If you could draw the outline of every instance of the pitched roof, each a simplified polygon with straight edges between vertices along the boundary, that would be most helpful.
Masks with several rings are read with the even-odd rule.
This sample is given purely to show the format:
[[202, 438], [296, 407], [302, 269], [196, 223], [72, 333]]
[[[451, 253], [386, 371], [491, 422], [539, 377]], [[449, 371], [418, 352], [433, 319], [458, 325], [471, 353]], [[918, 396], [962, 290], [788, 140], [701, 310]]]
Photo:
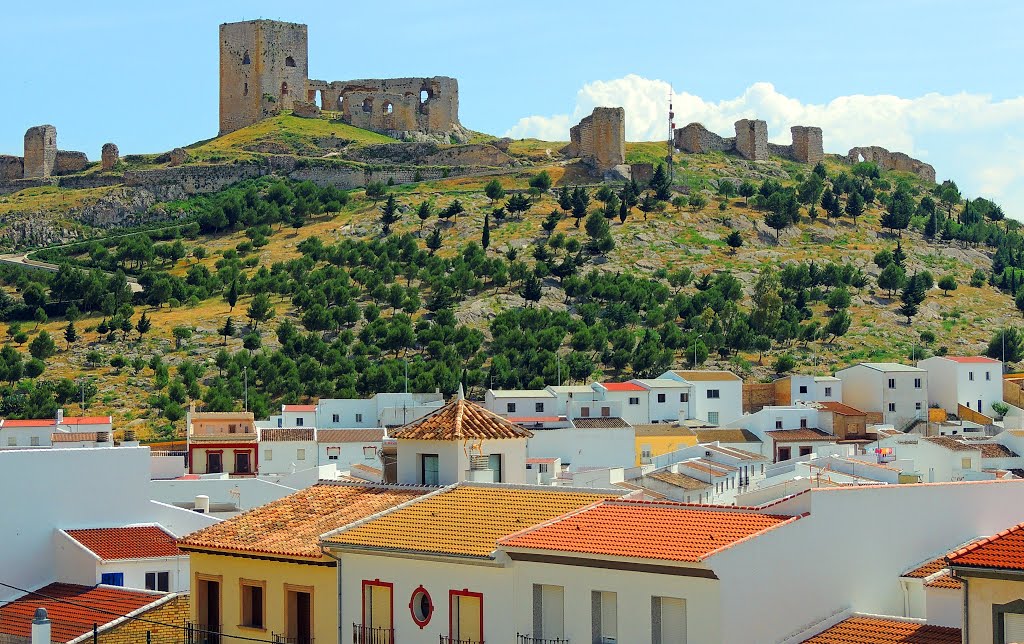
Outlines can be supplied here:
[[766, 457], [760, 454], [736, 448], [721, 446], [706, 445], [705, 448], [728, 456], [742, 460], [767, 460]]
[[260, 437], [261, 442], [301, 441], [313, 441], [315, 432], [313, 428], [272, 428], [261, 430]]
[[506, 419], [514, 423], [550, 423], [564, 421], [565, 417], [553, 416], [510, 416]]
[[686, 490], [694, 490], [703, 489], [711, 486], [711, 484], [692, 477], [667, 471], [662, 472], [656, 472], [648, 475], [646, 477], [659, 481], [668, 485]]
[[618, 383], [610, 382], [598, 383], [608, 391], [645, 391], [645, 388], [638, 384], [631, 382], [622, 382]]
[[925, 372], [925, 370], [915, 366], [898, 363], [887, 362], [871, 363], [864, 362], [853, 366], [863, 366], [877, 371], [886, 372]]
[[435, 411], [392, 432], [390, 437], [400, 439], [431, 440], [500, 439], [528, 438], [534, 436], [531, 432], [482, 407], [459, 396]]
[[397, 550], [485, 558], [493, 554], [498, 539], [523, 529], [602, 500], [616, 496], [616, 494], [585, 492], [541, 486], [524, 486], [460, 484], [353, 527], [325, 537], [325, 543], [379, 550]]
[[656, 378], [652, 379], [635, 379], [632, 381], [647, 389], [668, 388], [675, 389], [689, 388], [693, 386], [689, 383], [670, 378]]
[[980, 446], [967, 444], [956, 438], [949, 436], [933, 436], [931, 437], [923, 437], [920, 439], [952, 451], [980, 451]]
[[944, 571], [924, 583], [926, 587], [934, 588], [955, 589], [961, 589], [963, 582], [959, 579], [953, 577], [949, 571]]
[[703, 458], [699, 458], [680, 462], [677, 467], [686, 467], [708, 474], [715, 476], [725, 476], [738, 470], [738, 468]]
[[51, 623], [51, 637], [53, 642], [67, 642], [92, 631], [94, 624], [105, 625], [154, 603], [168, 598], [167, 594], [100, 586], [83, 586], [60, 583], [53, 583], [25, 595], [0, 607], [0, 633], [16, 637], [29, 638], [31, 634], [31, 625], [36, 608], [45, 608]]
[[693, 430], [699, 443], [707, 443], [717, 441], [721, 443], [761, 443], [762, 441], [755, 434], [745, 429], [697, 428]]
[[573, 425], [578, 429], [605, 429], [628, 428], [630, 425], [623, 419], [619, 417], [588, 417], [584, 418], [577, 418], [573, 419]]
[[315, 412], [318, 406], [314, 404], [287, 404], [282, 406], [282, 412]]
[[382, 428], [370, 428], [368, 429], [318, 429], [316, 433], [316, 440], [320, 443], [344, 443], [355, 442], [359, 443], [374, 442], [379, 442], [383, 441], [385, 430]]
[[991, 537], [974, 542], [947, 555], [947, 559], [950, 565], [960, 567], [974, 567], [1016, 570], [1020, 571], [1024, 570], [1024, 524], [1018, 524]]
[[323, 556], [319, 547], [319, 535], [388, 509], [424, 494], [427, 490], [417, 487], [390, 487], [381, 485], [321, 483], [189, 535], [178, 541], [183, 549], [245, 552], [317, 559]]
[[853, 616], [839, 623], [812, 638], [805, 640], [805, 644], [960, 644], [962, 640], [961, 630], [956, 628], [935, 626], [916, 622], [865, 616]]
[[641, 424], [633, 426], [636, 436], [680, 436], [691, 437], [695, 436], [694, 431], [687, 427], [674, 423], [658, 423], [654, 424]]
[[382, 480], [383, 474], [381, 469], [370, 466], [360, 463], [355, 463], [350, 466], [350, 475], [354, 476], [362, 480], [379, 482]]
[[44, 419], [28, 419], [16, 420], [4, 419], [2, 422], [2, 427], [7, 428], [39, 427], [55, 426], [78, 425], [112, 424], [112, 416], [97, 416], [83, 417], [64, 417], [61, 423], [57, 423], [56, 418]]
[[926, 562], [917, 567], [902, 574], [901, 577], [914, 578], [923, 578], [928, 577], [946, 568], [947, 568], [946, 557], [940, 557]]
[[184, 554], [178, 549], [174, 536], [157, 526], [135, 526], [129, 527], [101, 528], [66, 530], [66, 534], [103, 560], [140, 559], [178, 556]]
[[974, 446], [981, 450], [982, 458], [1001, 458], [1016, 457], [1018, 455], [1008, 448], [1003, 445], [996, 443], [975, 443]]
[[685, 380], [693, 382], [706, 381], [728, 381], [741, 380], [741, 378], [732, 372], [721, 370], [717, 371], [687, 370], [674, 370], [673, 373]]
[[794, 429], [772, 430], [764, 432], [777, 442], [794, 442], [817, 441], [835, 441], [839, 439], [836, 436], [815, 428], [798, 428]]
[[601, 555], [692, 562], [699, 562], [718, 551], [796, 518], [733, 510], [716, 510], [675, 503], [657, 503], [623, 500], [609, 500], [560, 517], [553, 521], [530, 528], [501, 540], [499, 544], [505, 547], [538, 549]]
[[835, 401], [822, 401], [814, 403], [819, 409], [845, 416], [861, 416], [866, 415], [866, 412], [857, 409], [851, 406]]
[[[555, 398], [556, 395], [546, 389], [520, 390], [491, 390], [487, 391], [495, 398]], [[589, 386], [587, 389], [590, 390]]]
[[942, 358], [955, 362], [965, 364], [978, 363], [997, 364], [1001, 361], [982, 356], [948, 356], [942, 356]]
[[51, 443], [94, 442], [97, 440], [97, 432], [56, 432], [51, 434]]

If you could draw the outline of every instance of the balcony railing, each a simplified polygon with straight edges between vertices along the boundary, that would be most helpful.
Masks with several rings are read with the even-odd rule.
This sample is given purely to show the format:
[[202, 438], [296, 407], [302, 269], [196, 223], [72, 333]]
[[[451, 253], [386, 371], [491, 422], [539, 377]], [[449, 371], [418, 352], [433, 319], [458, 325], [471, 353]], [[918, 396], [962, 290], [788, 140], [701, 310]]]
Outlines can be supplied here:
[[221, 640], [221, 625], [200, 624], [196, 624], [189, 622], [185, 622], [184, 637], [185, 644], [220, 644]]
[[465, 639], [461, 639], [449, 636], [441, 635], [439, 640], [440, 644], [485, 644], [484, 640]]
[[395, 632], [393, 628], [378, 627], [374, 627], [353, 623], [353, 644], [395, 644]]
[[315, 638], [310, 636], [300, 637], [301, 636], [290, 637], [280, 634], [272, 633], [272, 639], [275, 644], [315, 644]]
[[517, 634], [517, 644], [570, 644], [570, 639], [566, 638], [546, 638], [534, 637], [530, 635]]

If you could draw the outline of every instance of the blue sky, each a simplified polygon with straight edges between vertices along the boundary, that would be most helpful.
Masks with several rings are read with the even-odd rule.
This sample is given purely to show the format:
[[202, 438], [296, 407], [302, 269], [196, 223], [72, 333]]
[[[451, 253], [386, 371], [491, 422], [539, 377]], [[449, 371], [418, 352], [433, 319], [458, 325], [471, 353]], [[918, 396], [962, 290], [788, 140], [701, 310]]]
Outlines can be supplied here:
[[827, 151], [843, 151], [852, 145], [878, 144], [910, 152], [936, 165], [939, 178], [954, 177], [967, 194], [997, 197], [1012, 214], [1024, 219], [1024, 163], [1017, 154], [1024, 143], [1023, 41], [1017, 32], [1024, 19], [1024, 3], [1005, 1], [952, 2], [947, 0], [714, 2], [483, 2], [463, 0], [372, 3], [289, 3], [180, 0], [173, 3], [55, 1], [5, 7], [0, 33], [4, 59], [5, 100], [0, 106], [0, 152], [20, 154], [24, 129], [46, 121], [57, 126], [60, 148], [82, 150], [95, 159], [103, 142], [115, 141], [123, 153], [160, 151], [215, 135], [217, 124], [217, 30], [219, 23], [261, 17], [308, 23], [311, 77], [328, 80], [419, 75], [454, 75], [460, 81], [461, 119], [468, 128], [499, 134], [567, 136], [567, 125], [595, 104], [624, 104], [630, 139], [662, 135], [660, 96], [670, 84], [677, 94], [677, 125], [698, 119], [726, 135], [733, 117], [755, 115], [768, 120], [773, 139], [787, 142], [789, 124], [822, 125]]

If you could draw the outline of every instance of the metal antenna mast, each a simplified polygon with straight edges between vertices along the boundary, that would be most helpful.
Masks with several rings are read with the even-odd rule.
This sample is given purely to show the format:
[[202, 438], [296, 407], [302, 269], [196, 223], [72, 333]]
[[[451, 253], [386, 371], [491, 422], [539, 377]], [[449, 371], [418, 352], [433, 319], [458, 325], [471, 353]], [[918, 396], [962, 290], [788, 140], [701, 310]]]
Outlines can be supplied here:
[[667, 149], [668, 153], [666, 158], [668, 166], [668, 173], [670, 184], [673, 179], [674, 175], [673, 169], [674, 153], [674, 129], [673, 92], [670, 85], [669, 101], [668, 120], [669, 131], [668, 132]]

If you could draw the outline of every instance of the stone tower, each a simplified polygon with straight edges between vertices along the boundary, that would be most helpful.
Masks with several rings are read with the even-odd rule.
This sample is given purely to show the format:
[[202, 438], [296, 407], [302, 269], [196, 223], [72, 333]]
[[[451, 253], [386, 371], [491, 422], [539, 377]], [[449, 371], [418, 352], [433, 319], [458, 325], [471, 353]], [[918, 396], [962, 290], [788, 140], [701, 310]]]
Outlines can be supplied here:
[[735, 146], [738, 153], [746, 159], [757, 161], [768, 159], [767, 125], [765, 121], [758, 120], [743, 119], [735, 122], [736, 141]]
[[804, 126], [792, 126], [791, 130], [792, 136], [792, 154], [794, 159], [802, 163], [815, 164], [823, 160], [824, 156], [823, 149], [822, 131], [820, 127]]
[[53, 174], [55, 162], [57, 158], [56, 129], [53, 125], [40, 125], [28, 129], [24, 137], [24, 178], [48, 178]]
[[308, 70], [308, 42], [307, 25], [267, 20], [220, 24], [220, 135], [225, 134], [252, 124], [283, 109], [291, 109], [294, 101], [306, 101]]

